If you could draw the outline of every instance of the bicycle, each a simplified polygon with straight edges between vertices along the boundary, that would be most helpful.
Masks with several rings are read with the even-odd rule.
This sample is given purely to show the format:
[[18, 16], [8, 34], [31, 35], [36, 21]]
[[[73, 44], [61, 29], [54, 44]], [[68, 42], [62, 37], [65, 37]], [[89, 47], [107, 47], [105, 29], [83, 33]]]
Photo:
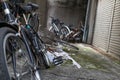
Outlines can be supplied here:
[[[0, 33], [1, 31], [0, 38], [0, 50], [1, 48], [0, 57], [0, 74], [1, 80], [17, 80], [24, 79], [26, 78], [26, 74], [30, 76], [31, 77], [27, 77], [28, 80], [41, 80], [40, 69], [40, 64], [44, 64], [45, 66], [49, 66], [49, 61], [45, 54], [46, 52], [46, 50], [44, 44], [35, 31], [28, 23], [28, 21], [30, 17], [31, 11], [37, 10], [38, 8], [38, 6], [34, 5], [34, 4], [22, 6], [17, 4], [15, 7], [16, 9], [20, 9], [20, 13], [17, 12], [16, 15], [12, 13], [11, 12], [7, 1], [5, 0], [1, 0], [0, 2], [2, 6], [2, 10], [4, 11], [5, 17], [7, 21], [5, 22], [0, 22]], [[23, 17], [26, 23], [26, 25], [22, 25], [22, 23], [19, 19], [22, 17]], [[28, 14], [28, 18], [26, 18], [26, 14]]]
[[71, 33], [71, 32], [68, 26], [67, 26], [62, 22], [58, 19], [53, 18], [55, 17], [49, 17], [53, 20], [51, 20], [51, 25], [49, 29], [49, 31], [54, 32], [56, 36], [62, 39], [63, 37]]
[[[68, 26], [65, 25], [64, 23], [61, 22], [61, 23], [59, 19], [56, 19], [53, 17], [50, 16], [51, 19], [53, 19], [51, 20], [51, 27], [49, 28], [49, 31], [54, 32], [57, 38], [58, 37], [58, 39], [55, 40], [53, 40], [48, 37], [45, 37], [48, 38], [50, 40], [58, 44], [58, 45], [60, 44], [61, 45], [65, 47], [72, 48], [72, 49], [79, 50], [79, 48], [65, 41], [65, 38], [68, 37], [70, 34], [72, 34], [72, 32]], [[60, 29], [59, 26], [60, 26]], [[58, 40], [59, 39], [59, 40]]]
[[63, 39], [63, 40], [75, 42], [82, 42], [82, 40], [84, 29], [84, 27], [81, 20], [78, 27], [79, 28], [72, 26], [74, 25], [71, 25], [67, 26], [70, 28], [71, 32], [70, 34], [65, 36]]

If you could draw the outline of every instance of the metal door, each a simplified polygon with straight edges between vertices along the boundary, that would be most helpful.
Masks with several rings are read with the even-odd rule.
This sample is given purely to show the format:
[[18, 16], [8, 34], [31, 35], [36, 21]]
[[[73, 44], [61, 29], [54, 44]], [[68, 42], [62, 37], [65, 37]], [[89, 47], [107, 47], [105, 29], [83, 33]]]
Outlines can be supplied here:
[[107, 50], [111, 53], [112, 53], [116, 54], [120, 56], [120, 0], [116, 0], [115, 5], [113, 18], [111, 30], [110, 35], [110, 39], [109, 50]]
[[93, 39], [93, 46], [94, 46], [101, 49], [105, 51], [108, 51], [109, 41], [110, 33], [111, 25], [113, 24], [111, 24], [113, 16], [114, 4], [115, 0], [98, 0], [98, 4], [96, 18], [95, 27]]

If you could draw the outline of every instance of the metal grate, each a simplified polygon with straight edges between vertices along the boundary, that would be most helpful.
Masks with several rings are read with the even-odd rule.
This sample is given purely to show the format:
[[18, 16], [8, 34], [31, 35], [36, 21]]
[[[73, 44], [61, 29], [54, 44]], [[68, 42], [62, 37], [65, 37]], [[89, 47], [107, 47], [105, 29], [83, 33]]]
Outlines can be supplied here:
[[93, 40], [93, 45], [105, 51], [109, 50], [108, 49], [108, 48], [109, 42], [108, 44], [109, 38], [109, 33], [111, 26], [112, 19], [113, 15], [112, 17], [114, 8], [114, 1], [116, 0], [99, 0], [98, 3], [97, 13], [96, 17], [95, 30]]
[[116, 54], [120, 56], [120, 0], [116, 0], [115, 8], [114, 11], [114, 15], [112, 25], [111, 32], [110, 43], [109, 48], [109, 52], [112, 53]]

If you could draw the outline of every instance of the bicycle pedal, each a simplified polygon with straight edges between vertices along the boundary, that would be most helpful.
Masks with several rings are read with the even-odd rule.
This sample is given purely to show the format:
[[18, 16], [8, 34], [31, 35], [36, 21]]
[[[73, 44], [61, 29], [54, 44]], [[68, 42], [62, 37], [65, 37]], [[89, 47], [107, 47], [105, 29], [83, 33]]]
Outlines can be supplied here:
[[60, 57], [57, 57], [53, 59], [53, 63], [55, 66], [63, 63], [63, 61], [62, 56], [58, 56]]

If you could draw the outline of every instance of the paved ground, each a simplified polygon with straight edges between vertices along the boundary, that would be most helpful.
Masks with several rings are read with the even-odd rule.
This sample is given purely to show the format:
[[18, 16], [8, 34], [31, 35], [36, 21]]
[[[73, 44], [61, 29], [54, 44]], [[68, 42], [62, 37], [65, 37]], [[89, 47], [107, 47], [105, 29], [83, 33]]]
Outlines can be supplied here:
[[54, 67], [56, 68], [51, 68], [47, 70], [44, 70], [43, 73], [43, 80], [120, 80], [120, 61], [114, 58], [110, 58], [94, 50], [87, 45], [77, 44], [77, 45], [80, 49], [79, 51], [73, 50], [69, 50], [65, 49], [65, 51], [69, 52], [72, 57], [83, 67], [79, 69], [77, 67], [72, 65], [71, 61], [67, 61], [63, 64], [60, 66]]

